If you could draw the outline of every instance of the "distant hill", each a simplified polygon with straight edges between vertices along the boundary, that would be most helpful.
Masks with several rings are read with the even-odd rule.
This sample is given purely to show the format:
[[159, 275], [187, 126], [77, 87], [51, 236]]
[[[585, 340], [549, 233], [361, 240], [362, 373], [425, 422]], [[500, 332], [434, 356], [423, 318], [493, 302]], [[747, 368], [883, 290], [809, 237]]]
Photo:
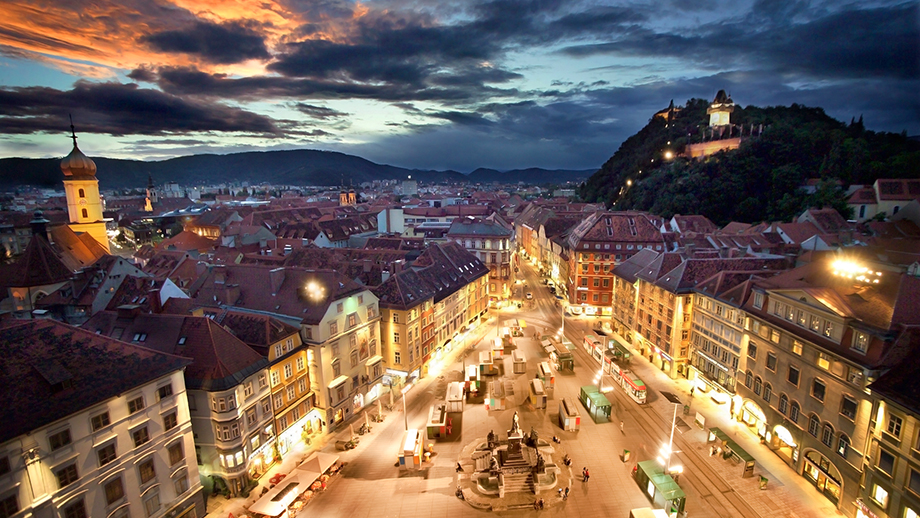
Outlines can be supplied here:
[[[337, 152], [310, 150], [291, 150], [287, 151], [251, 152], [223, 155], [203, 154], [152, 162], [92, 157], [97, 166], [97, 175], [102, 189], [144, 188], [150, 174], [157, 184], [172, 181], [182, 184], [211, 184], [235, 181], [247, 181], [253, 184], [265, 182], [276, 184], [329, 186], [361, 183], [376, 180], [412, 178], [425, 183], [496, 182], [514, 183], [520, 181], [531, 183], [577, 181], [583, 180], [594, 170], [582, 171], [530, 169], [510, 171], [506, 173], [493, 170], [479, 169], [469, 176], [453, 171], [415, 170], [374, 163], [359, 157]], [[44, 159], [0, 158], [0, 189], [24, 185], [61, 187], [60, 158]]]
[[[734, 107], [732, 124], [765, 128], [760, 136], [746, 138], [736, 150], [719, 152], [702, 160], [679, 158], [667, 160], [666, 151], [680, 152], [688, 142], [700, 142], [700, 129], [707, 126], [707, 100], [690, 99], [669, 123], [661, 117], [653, 117], [645, 127], [624, 142], [613, 156], [580, 187], [579, 193], [586, 202], [601, 202], [617, 210], [633, 209], [646, 210], [665, 217], [675, 214], [701, 214], [721, 225], [733, 220], [747, 222], [789, 220], [810, 206], [831, 206], [848, 218], [844, 191], [836, 187], [838, 183], [845, 188], [851, 184], [872, 184], [878, 178], [920, 178], [920, 143], [906, 135], [865, 130], [862, 119], [845, 124], [830, 117], [823, 110], [794, 104], [788, 107]], [[820, 179], [815, 193], [798, 189], [810, 179]]]
[[502, 172], [492, 169], [480, 168], [473, 171], [467, 176], [467, 180], [472, 183], [492, 183], [496, 182], [507, 183], [513, 183], [522, 182], [528, 184], [538, 184], [551, 183], [560, 184], [569, 181], [580, 181], [587, 178], [597, 171], [596, 169], [578, 170], [549, 170], [538, 168], [518, 169]]

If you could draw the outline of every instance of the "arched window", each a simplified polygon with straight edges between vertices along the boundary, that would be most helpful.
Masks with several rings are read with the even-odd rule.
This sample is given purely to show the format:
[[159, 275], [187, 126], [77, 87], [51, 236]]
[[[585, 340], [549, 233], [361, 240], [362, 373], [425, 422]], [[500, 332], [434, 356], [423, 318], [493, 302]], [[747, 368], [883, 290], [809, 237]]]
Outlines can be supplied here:
[[78, 191], [78, 196], [81, 198], [85, 198], [85, 192], [83, 188], [80, 188]]
[[779, 402], [779, 406], [778, 408], [779, 412], [785, 415], [787, 413], [788, 405], [788, 399], [786, 395], [785, 394], [781, 394]]
[[753, 384], [753, 376], [751, 371], [747, 371], [745, 377], [745, 385], [749, 388], [751, 388]]
[[85, 208], [81, 210], [82, 216], [84, 218], [88, 218], [88, 212]]
[[833, 427], [829, 424], [825, 423], [823, 430], [821, 439], [824, 444], [829, 447], [833, 446], [834, 431]]
[[846, 458], [848, 451], [850, 443], [848, 436], [845, 434], [841, 434], [838, 439], [838, 441], [836, 450], [839, 455]]
[[755, 394], [760, 395], [762, 391], [762, 380], [759, 376], [755, 378], [754, 382], [754, 386], [753, 391], [754, 389]]
[[768, 383], [767, 382], [764, 386], [763, 396], [762, 396], [765, 401], [769, 404], [771, 400], [772, 396], [772, 386]]
[[818, 418], [816, 414], [812, 414], [809, 420], [808, 431], [812, 436], [817, 437], [820, 423]]
[[797, 423], [799, 416], [800, 412], [800, 408], [799, 404], [794, 400], [791, 404], [789, 417], [792, 422]]

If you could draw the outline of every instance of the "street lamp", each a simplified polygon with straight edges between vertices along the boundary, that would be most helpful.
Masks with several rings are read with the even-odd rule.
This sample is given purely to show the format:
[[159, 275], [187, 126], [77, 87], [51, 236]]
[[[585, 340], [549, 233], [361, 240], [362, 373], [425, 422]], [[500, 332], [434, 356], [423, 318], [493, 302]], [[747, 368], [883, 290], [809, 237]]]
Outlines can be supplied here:
[[406, 396], [407, 392], [411, 389], [412, 385], [407, 385], [401, 389], [401, 391], [403, 402], [405, 422], [405, 429], [408, 430], [408, 419], [406, 401]]
[[603, 368], [601, 368], [598, 372], [594, 380], [598, 387], [598, 392], [602, 394], [602, 384]]
[[[671, 463], [671, 458], [674, 453], [680, 453], [677, 451], [673, 451], [673, 440], [676, 423], [677, 408], [680, 403], [674, 403], [674, 410], [672, 420], [672, 424], [668, 446], [661, 448], [660, 455], [657, 460], [661, 463], [665, 465], [665, 472], [670, 475], [672, 470]], [[674, 471], [679, 473], [684, 469], [680, 466], [675, 466]]]

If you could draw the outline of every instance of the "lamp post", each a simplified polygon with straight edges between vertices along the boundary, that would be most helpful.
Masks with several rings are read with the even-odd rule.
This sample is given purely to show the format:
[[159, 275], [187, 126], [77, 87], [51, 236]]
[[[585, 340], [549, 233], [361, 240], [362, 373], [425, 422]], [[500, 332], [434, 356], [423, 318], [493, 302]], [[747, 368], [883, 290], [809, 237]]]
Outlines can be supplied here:
[[603, 368], [601, 368], [598, 372], [594, 380], [598, 387], [598, 392], [602, 394], [602, 384]]
[[[674, 403], [674, 410], [672, 420], [672, 425], [670, 435], [669, 442], [666, 448], [663, 447], [661, 451], [661, 456], [657, 457], [659, 462], [665, 465], [665, 473], [669, 475], [672, 473], [671, 460], [673, 453], [679, 453], [679, 451], [673, 451], [673, 438], [676, 425], [676, 419], [678, 403]], [[681, 473], [683, 468], [680, 466], [675, 466], [673, 469], [675, 473]]]
[[410, 390], [412, 385], [407, 385], [401, 389], [401, 391], [403, 402], [404, 411], [405, 425], [405, 429], [408, 430], [408, 419], [406, 401], [406, 393]]

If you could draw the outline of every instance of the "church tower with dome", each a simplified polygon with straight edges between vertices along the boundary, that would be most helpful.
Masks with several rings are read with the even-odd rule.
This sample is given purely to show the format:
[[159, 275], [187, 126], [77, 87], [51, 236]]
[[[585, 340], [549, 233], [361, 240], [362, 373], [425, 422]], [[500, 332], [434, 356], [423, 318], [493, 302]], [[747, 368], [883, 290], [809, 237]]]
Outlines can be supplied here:
[[69, 217], [68, 226], [77, 234], [86, 233], [92, 236], [109, 254], [110, 250], [103, 213], [103, 208], [96, 176], [96, 164], [78, 148], [73, 125], [71, 125], [73, 144], [73, 151], [61, 161], [61, 169], [64, 176], [64, 185]]

